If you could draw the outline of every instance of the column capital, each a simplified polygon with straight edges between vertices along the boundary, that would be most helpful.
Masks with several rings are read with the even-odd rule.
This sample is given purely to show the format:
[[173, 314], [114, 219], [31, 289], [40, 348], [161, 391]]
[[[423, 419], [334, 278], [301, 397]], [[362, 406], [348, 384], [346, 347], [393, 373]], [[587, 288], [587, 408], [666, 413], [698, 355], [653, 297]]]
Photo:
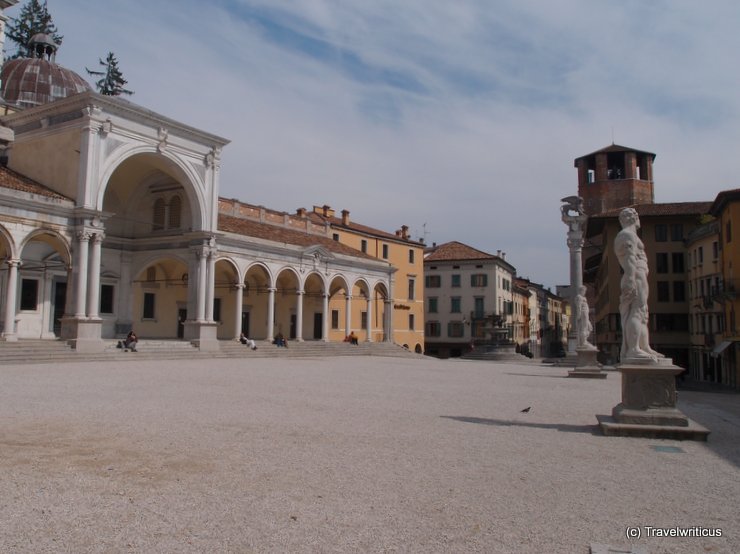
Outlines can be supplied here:
[[9, 259], [5, 260], [5, 262], [8, 266], [9, 267], [20, 267], [22, 263], [22, 260], [13, 258], [14, 259]]
[[87, 230], [79, 230], [75, 232], [75, 236], [78, 242], [89, 242], [93, 235], [93, 233]]

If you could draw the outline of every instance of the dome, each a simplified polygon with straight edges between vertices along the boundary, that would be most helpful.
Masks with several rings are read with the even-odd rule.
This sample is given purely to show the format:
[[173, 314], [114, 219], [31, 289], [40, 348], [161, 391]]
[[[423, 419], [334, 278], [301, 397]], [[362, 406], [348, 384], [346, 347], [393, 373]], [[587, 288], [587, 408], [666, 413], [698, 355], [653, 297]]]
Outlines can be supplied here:
[[0, 73], [0, 81], [2, 85], [0, 94], [7, 104], [21, 108], [27, 108], [45, 104], [82, 92], [91, 90], [89, 83], [76, 73], [58, 65], [54, 62], [57, 46], [49, 35], [36, 34], [29, 43], [29, 54], [35, 57], [13, 59], [5, 62]]

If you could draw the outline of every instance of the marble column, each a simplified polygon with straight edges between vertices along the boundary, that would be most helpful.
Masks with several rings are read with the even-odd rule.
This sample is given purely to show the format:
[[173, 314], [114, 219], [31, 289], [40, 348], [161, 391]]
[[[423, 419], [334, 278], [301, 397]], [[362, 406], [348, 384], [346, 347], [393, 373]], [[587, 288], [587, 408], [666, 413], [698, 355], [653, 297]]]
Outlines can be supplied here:
[[268, 290], [268, 303], [267, 326], [267, 340], [271, 342], [274, 337], [275, 315], [275, 298], [276, 288], [270, 287]]
[[5, 341], [16, 341], [17, 337], [15, 329], [15, 322], [17, 298], [18, 274], [18, 268], [20, 264], [20, 260], [11, 259], [6, 261], [8, 268], [8, 275], [5, 304], [4, 323], [4, 327], [3, 336]]
[[240, 283], [235, 285], [235, 304], [234, 308], [235, 312], [235, 330], [234, 334], [236, 339], [240, 338], [242, 321], [243, 301], [243, 296], [244, 284]]
[[345, 337], [349, 335], [351, 331], [352, 309], [352, 295], [346, 295], [345, 300]]
[[322, 329], [322, 339], [325, 343], [329, 341], [329, 335], [328, 331], [329, 325], [329, 297], [328, 293], [324, 292], [323, 295], [323, 306]]
[[303, 343], [303, 316], [304, 298], [305, 290], [297, 290], [296, 293], [296, 340]]
[[212, 250], [209, 250], [207, 256], [206, 269], [207, 267], [207, 276], [206, 285], [207, 283], [205, 306], [205, 320], [213, 323], [215, 290], [215, 264], [216, 252]]
[[368, 296], [367, 301], [367, 342], [373, 342], [373, 329], [374, 323], [373, 310], [374, 304], [371, 292]]
[[80, 319], [84, 319], [86, 315], [86, 298], [88, 274], [88, 259], [89, 241], [91, 237], [90, 233], [83, 231], [77, 232], [77, 248], [76, 252], [77, 262], [77, 278], [75, 291], [76, 295], [75, 318]]
[[87, 314], [88, 318], [95, 319], [99, 317], [100, 272], [101, 266], [101, 253], [103, 237], [102, 233], [96, 233], [92, 238], [90, 253], [87, 298]]
[[205, 321], [206, 287], [207, 289], [207, 252], [203, 249], [199, 249], [196, 254], [198, 257], [198, 273], [197, 280], [195, 284], [197, 288], [196, 311], [196, 321], [201, 322]]

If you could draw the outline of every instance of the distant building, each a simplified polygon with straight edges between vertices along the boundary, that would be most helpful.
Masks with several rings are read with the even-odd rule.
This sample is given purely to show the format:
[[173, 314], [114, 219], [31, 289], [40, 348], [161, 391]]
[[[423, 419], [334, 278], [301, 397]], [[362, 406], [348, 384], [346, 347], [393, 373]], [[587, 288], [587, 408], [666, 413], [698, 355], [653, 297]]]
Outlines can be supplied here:
[[313, 211], [308, 213], [303, 209], [297, 210], [298, 214], [328, 225], [328, 232], [333, 240], [390, 265], [388, 290], [376, 290], [374, 297], [368, 295], [368, 288], [361, 280], [355, 285], [349, 296], [331, 295], [330, 306], [331, 319], [330, 340], [340, 340], [352, 330], [362, 338], [374, 341], [389, 340], [422, 354], [424, 346], [424, 244], [410, 238], [407, 226], [403, 226], [393, 234], [352, 221], [349, 210], [342, 210], [340, 219], [329, 205], [313, 206]]
[[472, 348], [476, 342], [491, 340], [491, 330], [495, 329], [509, 341], [514, 341], [515, 323], [513, 299], [516, 269], [505, 260], [505, 253], [500, 252], [496, 255], [489, 254], [459, 242], [454, 241], [427, 248], [424, 259], [426, 311], [425, 333], [427, 354], [443, 358], [462, 356]]
[[719, 245], [719, 221], [713, 220], [698, 227], [689, 233], [687, 242], [689, 314], [689, 324], [691, 339], [689, 368], [691, 378], [698, 382], [721, 383], [728, 381], [728, 371], [733, 368], [728, 363], [728, 357], [733, 349], [733, 342], [724, 340], [725, 324], [722, 267]]

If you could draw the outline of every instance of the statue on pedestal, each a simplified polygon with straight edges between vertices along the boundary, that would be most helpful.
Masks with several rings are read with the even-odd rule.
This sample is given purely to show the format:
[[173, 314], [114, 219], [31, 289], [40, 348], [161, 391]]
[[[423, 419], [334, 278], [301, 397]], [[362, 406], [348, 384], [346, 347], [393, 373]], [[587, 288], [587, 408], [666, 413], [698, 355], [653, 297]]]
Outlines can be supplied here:
[[617, 235], [614, 242], [614, 250], [624, 273], [621, 280], [620, 309], [622, 332], [621, 361], [655, 361], [665, 356], [650, 348], [648, 324], [649, 319], [648, 306], [648, 263], [643, 243], [637, 234], [640, 224], [637, 212], [632, 208], [625, 208], [620, 212], [619, 219], [622, 229]]
[[593, 329], [589, 316], [589, 307], [586, 296], [586, 287], [582, 285], [574, 298], [574, 305], [576, 321], [577, 339], [577, 349], [581, 349], [596, 350], [597, 348], [587, 340]]

